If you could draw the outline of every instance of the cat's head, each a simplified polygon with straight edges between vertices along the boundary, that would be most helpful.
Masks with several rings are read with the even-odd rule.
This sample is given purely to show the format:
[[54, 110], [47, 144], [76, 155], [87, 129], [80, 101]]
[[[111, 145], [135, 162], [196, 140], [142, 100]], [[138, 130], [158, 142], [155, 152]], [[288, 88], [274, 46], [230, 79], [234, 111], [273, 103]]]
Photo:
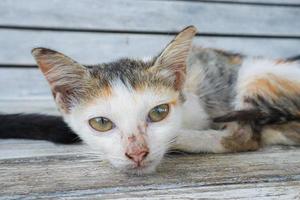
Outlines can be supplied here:
[[186, 61], [197, 28], [190, 26], [179, 33], [175, 38], [162, 52], [158, 57], [149, 61], [122, 59], [114, 62], [88, 67], [81, 65], [70, 58], [58, 52], [43, 48], [35, 48], [32, 53], [50, 85], [56, 103], [66, 122], [84, 141], [101, 154], [105, 155], [114, 166], [127, 172], [142, 173], [152, 172], [160, 162], [168, 148], [176, 138], [181, 122], [181, 109], [184, 99], [181, 92], [185, 79], [186, 71]]

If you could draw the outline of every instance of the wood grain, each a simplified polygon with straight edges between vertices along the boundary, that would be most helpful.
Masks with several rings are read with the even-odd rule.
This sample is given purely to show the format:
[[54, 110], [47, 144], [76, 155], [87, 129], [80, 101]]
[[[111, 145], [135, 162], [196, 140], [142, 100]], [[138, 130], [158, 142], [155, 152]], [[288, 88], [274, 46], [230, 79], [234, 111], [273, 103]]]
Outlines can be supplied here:
[[214, 3], [195, 1], [140, 1], [104, 0], [100, 1], [94, 0], [80, 0], [74, 1], [70, 0], [60, 1], [52, 0], [45, 2], [37, 0], [2, 0], [0, 3], [0, 26], [35, 27], [41, 27], [58, 28], [63, 29], [68, 28], [90, 30], [134, 31], [161, 32], [167, 33], [179, 30], [188, 25], [195, 25], [204, 33], [239, 34], [271, 35], [300, 36], [300, 23], [296, 20], [300, 15], [300, 9], [296, 7], [270, 6], [235, 4]]
[[[270, 4], [287, 5], [300, 5], [300, 2], [297, 0], [216, 0], [216, 1], [232, 3], [245, 3], [262, 4]], [[209, 0], [195, 0], [198, 1], [211, 1]], [[186, 0], [182, 0], [184, 1]]]
[[22, 158], [23, 159], [27, 158], [38, 157], [42, 159], [42, 157], [57, 156], [63, 155], [64, 156], [75, 156], [79, 154], [89, 154], [93, 152], [85, 145], [59, 145], [44, 141], [27, 140], [19, 139], [21, 140], [10, 139], [5, 140], [0, 140], [0, 160], [11, 159], [18, 159]]
[[[216, 199], [255, 198], [265, 198], [278, 197], [282, 199], [299, 197], [300, 191], [300, 149], [291, 147], [278, 147], [265, 149], [258, 152], [217, 155], [210, 154], [198, 155], [170, 155], [160, 166], [156, 174], [144, 176], [136, 176], [123, 174], [112, 169], [109, 164], [100, 157], [95, 156], [86, 150], [79, 148], [78, 153], [73, 146], [64, 146], [65, 154], [59, 152], [42, 156], [37, 153], [33, 153], [24, 157], [22, 152], [31, 151], [39, 151], [40, 148], [45, 149], [58, 148], [52, 144], [44, 142], [37, 142], [34, 146], [30, 140], [29, 145], [20, 145], [11, 158], [0, 158], [0, 199], [12, 199], [24, 197], [31, 199], [37, 198], [46, 199], [57, 199], [100, 198], [123, 199], [128, 198], [137, 199], [145, 196], [149, 199], [170, 198], [207, 198], [213, 195]], [[6, 146], [8, 141], [0, 141], [0, 148], [4, 142]], [[12, 139], [11, 144], [17, 143]], [[22, 158], [17, 158], [18, 154]]]

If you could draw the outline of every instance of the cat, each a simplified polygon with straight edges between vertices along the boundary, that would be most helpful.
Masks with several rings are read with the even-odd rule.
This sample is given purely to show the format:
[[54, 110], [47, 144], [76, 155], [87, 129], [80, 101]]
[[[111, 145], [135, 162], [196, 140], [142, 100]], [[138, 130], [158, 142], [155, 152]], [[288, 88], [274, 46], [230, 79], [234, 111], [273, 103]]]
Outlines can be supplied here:
[[141, 174], [154, 172], [156, 168], [168, 151], [174, 149], [187, 152], [197, 153], [202, 152], [221, 153], [247, 151], [256, 150], [265, 145], [277, 144], [296, 145], [300, 144], [300, 123], [298, 122], [300, 113], [300, 63], [296, 60], [273, 60], [246, 56], [209, 48], [193, 47], [192, 41], [198, 30], [193, 26], [189, 26], [180, 32], [166, 47], [158, 56], [147, 60], [121, 59], [114, 62], [91, 66], [84, 66], [59, 52], [44, 48], [34, 48], [32, 53], [40, 69], [49, 83], [53, 96], [62, 117], [14, 114], [10, 115], [1, 115], [0, 138], [22, 138], [45, 139], [58, 143], [74, 143], [82, 141], [86, 143], [109, 160], [111, 164], [122, 171], [129, 173]]

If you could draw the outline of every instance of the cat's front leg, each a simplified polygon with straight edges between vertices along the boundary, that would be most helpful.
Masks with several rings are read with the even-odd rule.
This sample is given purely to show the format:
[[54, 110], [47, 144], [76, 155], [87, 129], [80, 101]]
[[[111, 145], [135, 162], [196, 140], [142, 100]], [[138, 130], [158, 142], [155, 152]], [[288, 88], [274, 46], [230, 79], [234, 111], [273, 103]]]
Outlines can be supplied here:
[[259, 147], [259, 141], [252, 137], [253, 136], [250, 127], [246, 126], [242, 126], [235, 124], [230, 124], [226, 129], [220, 130], [215, 130], [211, 129], [207, 130], [197, 130], [183, 129], [179, 131], [179, 134], [172, 148], [178, 150], [186, 152], [195, 153], [205, 152], [214, 153], [238, 152], [243, 151], [248, 151], [257, 150]]
[[208, 152], [217, 153], [221, 153], [228, 152], [228, 151], [224, 146], [222, 143], [223, 138], [227, 137], [229, 135], [227, 131], [228, 130], [215, 130], [211, 129], [207, 130], [201, 130], [183, 129], [179, 131], [179, 135], [177, 136], [176, 141], [172, 147], [172, 149], [180, 150], [181, 151], [192, 153]]

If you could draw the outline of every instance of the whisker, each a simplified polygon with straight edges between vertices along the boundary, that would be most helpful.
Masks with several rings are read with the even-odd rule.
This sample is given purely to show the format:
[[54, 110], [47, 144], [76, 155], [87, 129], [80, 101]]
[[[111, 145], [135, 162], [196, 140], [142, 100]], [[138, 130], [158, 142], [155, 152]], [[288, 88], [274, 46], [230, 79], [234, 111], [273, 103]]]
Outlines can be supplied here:
[[178, 150], [170, 150], [166, 153], [170, 154], [174, 153], [187, 156], [188, 155], [190, 155], [188, 153]]

